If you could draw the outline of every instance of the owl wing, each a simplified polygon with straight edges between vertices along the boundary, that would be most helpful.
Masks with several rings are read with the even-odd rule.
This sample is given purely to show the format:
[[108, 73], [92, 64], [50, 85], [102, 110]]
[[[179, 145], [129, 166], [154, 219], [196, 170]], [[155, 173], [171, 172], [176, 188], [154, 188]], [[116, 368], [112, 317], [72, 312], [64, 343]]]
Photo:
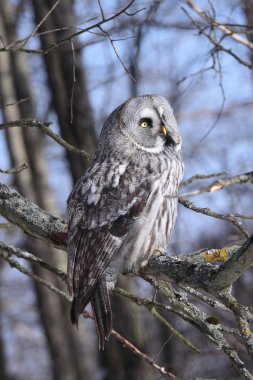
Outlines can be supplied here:
[[68, 287], [70, 292], [77, 298], [82, 293], [82, 298], [77, 306], [78, 309], [83, 309], [89, 301], [93, 290], [99, 279], [115, 253], [122, 244], [127, 233], [143, 210], [150, 193], [151, 185], [151, 178], [143, 172], [143, 168], [134, 167], [130, 164], [122, 165], [104, 162], [100, 163], [95, 162], [87, 172], [77, 183], [69, 197], [68, 202], [68, 223], [69, 227], [68, 236]]

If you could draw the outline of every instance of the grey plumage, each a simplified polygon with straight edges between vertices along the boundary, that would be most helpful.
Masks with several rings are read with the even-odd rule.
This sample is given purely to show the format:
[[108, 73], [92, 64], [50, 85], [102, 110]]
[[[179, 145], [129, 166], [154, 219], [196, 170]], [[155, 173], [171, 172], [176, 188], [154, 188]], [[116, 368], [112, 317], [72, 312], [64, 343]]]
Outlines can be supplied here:
[[112, 326], [112, 319], [108, 289], [113, 287], [120, 273], [138, 273], [138, 269], [146, 264], [153, 251], [159, 247], [166, 248], [177, 215], [177, 198], [169, 197], [176, 194], [183, 172], [181, 149], [181, 137], [171, 108], [166, 99], [158, 95], [145, 95], [130, 99], [115, 110], [108, 118], [101, 132], [98, 148], [93, 162], [75, 186], [69, 197], [67, 210], [68, 226], [68, 288], [73, 297], [71, 312], [71, 321], [77, 324], [79, 316], [88, 303], [91, 302], [97, 326], [99, 341], [99, 347], [103, 349], [105, 341], [109, 338]]

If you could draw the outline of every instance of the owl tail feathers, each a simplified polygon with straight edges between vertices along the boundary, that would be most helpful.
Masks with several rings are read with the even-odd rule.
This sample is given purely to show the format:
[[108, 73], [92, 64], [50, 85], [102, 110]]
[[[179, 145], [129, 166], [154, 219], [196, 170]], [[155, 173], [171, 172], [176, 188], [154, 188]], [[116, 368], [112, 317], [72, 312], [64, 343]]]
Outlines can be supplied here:
[[99, 340], [99, 349], [104, 351], [105, 342], [109, 339], [112, 329], [112, 313], [110, 304], [110, 300], [108, 290], [106, 284], [105, 278], [102, 277], [98, 282], [92, 294], [91, 299], [91, 303], [96, 323]]
[[97, 328], [98, 335], [99, 341], [99, 349], [104, 350], [105, 343], [109, 338], [111, 333], [112, 327], [112, 313], [110, 304], [110, 300], [108, 290], [106, 284], [105, 278], [101, 277], [94, 288], [92, 289], [92, 293], [80, 295], [73, 298], [70, 314], [71, 322], [78, 327], [79, 316], [83, 311], [88, 303], [91, 302]]

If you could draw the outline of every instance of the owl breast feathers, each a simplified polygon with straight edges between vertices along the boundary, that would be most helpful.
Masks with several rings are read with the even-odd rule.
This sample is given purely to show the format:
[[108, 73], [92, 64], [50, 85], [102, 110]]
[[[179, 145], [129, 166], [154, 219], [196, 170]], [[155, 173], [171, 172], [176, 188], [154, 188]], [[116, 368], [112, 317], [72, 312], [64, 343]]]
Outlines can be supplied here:
[[145, 95], [130, 99], [115, 110], [108, 118], [101, 132], [98, 148], [93, 162], [76, 184], [68, 199], [67, 215], [68, 223], [68, 288], [73, 297], [71, 312], [71, 321], [77, 324], [79, 316], [89, 302], [91, 302], [97, 327], [100, 348], [104, 349], [105, 341], [109, 338], [112, 327], [112, 315], [108, 290], [113, 287], [120, 273], [138, 273], [139, 268], [146, 265], [154, 250], [159, 247], [166, 248], [177, 215], [177, 198], [175, 197], [183, 172], [181, 149], [181, 137], [171, 108], [166, 99], [158, 95]]

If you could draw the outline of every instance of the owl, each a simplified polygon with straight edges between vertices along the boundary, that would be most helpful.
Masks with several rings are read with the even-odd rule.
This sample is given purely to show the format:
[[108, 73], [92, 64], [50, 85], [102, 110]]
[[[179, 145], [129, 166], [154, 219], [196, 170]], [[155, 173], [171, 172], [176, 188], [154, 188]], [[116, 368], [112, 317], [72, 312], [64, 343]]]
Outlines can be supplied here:
[[88, 303], [91, 302], [99, 338], [99, 348], [104, 349], [105, 342], [109, 339], [112, 328], [112, 315], [108, 290], [113, 288], [120, 274], [138, 274], [139, 269], [147, 264], [149, 258], [158, 247], [166, 248], [177, 214], [177, 190], [182, 177], [183, 169], [181, 146], [182, 140], [171, 106], [163, 96], [153, 94], [134, 97], [127, 101], [114, 110], [105, 123], [102, 129], [95, 157], [84, 175], [79, 179], [69, 197], [67, 206], [68, 240], [67, 248], [68, 254], [68, 288], [73, 297], [71, 309], [71, 321], [77, 325], [79, 317]]

